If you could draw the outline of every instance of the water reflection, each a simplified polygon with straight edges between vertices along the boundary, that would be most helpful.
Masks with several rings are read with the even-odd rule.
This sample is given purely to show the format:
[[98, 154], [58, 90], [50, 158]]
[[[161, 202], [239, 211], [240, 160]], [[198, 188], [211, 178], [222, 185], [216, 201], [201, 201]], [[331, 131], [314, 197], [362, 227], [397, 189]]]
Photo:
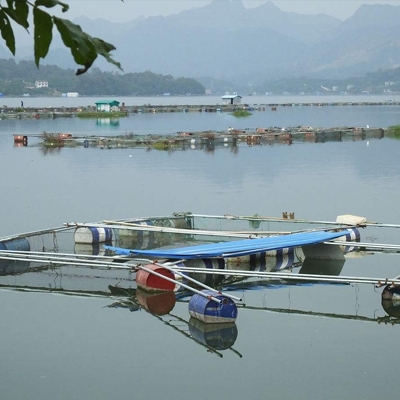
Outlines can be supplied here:
[[118, 127], [120, 123], [119, 120], [119, 118], [99, 118], [96, 120], [96, 124], [97, 126], [114, 127]]
[[[238, 326], [234, 323], [207, 324], [189, 316], [189, 311], [183, 316], [173, 312], [177, 304], [187, 304], [192, 293], [185, 289], [180, 289], [176, 292], [170, 292], [151, 294], [135, 286], [135, 275], [126, 272], [106, 271], [94, 268], [75, 268], [71, 266], [38, 265], [36, 263], [13, 261], [1, 261], [0, 288], [20, 290], [32, 290], [50, 293], [55, 292], [77, 296], [99, 296], [108, 298], [113, 301], [106, 307], [116, 309], [125, 309], [130, 312], [145, 311], [164, 324], [219, 357], [223, 357], [225, 351], [233, 351], [237, 356], [242, 357], [241, 353], [233, 347], [238, 337]], [[269, 307], [265, 305], [259, 307], [251, 304], [239, 305], [239, 308], [261, 312], [267, 311], [277, 313], [301, 315], [386, 324], [400, 325], [400, 301], [397, 297], [398, 287], [391, 288], [387, 287], [382, 293], [382, 308], [386, 316], [370, 317], [354, 314], [324, 312], [287, 307]], [[227, 275], [219, 275], [217, 280], [213, 274], [205, 274], [204, 279], [208, 284], [226, 292], [237, 291], [253, 291], [258, 290], [265, 296], [265, 289], [280, 289], [287, 288], [291, 285], [319, 285], [319, 282], [289, 281], [282, 279], [243, 278], [235, 280]], [[345, 260], [315, 260], [306, 258], [302, 263], [288, 263], [286, 269], [294, 274], [297, 268], [300, 275], [304, 274], [340, 276]], [[289, 260], [289, 253], [278, 257], [270, 257], [268, 270], [273, 270], [285, 260]], [[265, 270], [266, 266], [246, 264], [236, 266], [241, 270]], [[212, 267], [219, 269], [223, 265], [216, 262]], [[314, 302], [316, 308], [319, 302]]]
[[234, 344], [237, 338], [238, 334], [238, 330], [236, 325], [234, 322], [230, 323], [220, 324], [207, 324], [192, 317], [191, 317], [188, 323], [190, 333], [197, 341], [211, 347], [216, 350], [225, 350], [231, 348]]

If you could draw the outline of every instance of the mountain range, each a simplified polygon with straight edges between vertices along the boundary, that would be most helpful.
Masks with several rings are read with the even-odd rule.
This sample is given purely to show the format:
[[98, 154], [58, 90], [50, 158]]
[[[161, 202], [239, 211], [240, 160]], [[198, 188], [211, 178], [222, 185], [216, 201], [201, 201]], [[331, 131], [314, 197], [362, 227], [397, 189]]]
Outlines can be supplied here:
[[[238, 0], [215, 0], [203, 7], [187, 10], [175, 15], [140, 18], [124, 23], [115, 23], [102, 19], [79, 18], [72, 20], [93, 36], [98, 36], [115, 45], [117, 49], [113, 54], [113, 58], [121, 62], [125, 73], [150, 70], [155, 73], [198, 78], [208, 77], [246, 83], [250, 85], [269, 80], [300, 77], [317, 78], [343, 78], [362, 75], [380, 69], [391, 69], [400, 66], [400, 6], [364, 4], [349, 18], [344, 21], [324, 14], [310, 15], [282, 11], [270, 1], [255, 8], [248, 9]], [[42, 64], [54, 64], [64, 68], [76, 68], [69, 51], [63, 47], [60, 36], [55, 35], [50, 52]], [[32, 59], [32, 45], [25, 46], [23, 40], [17, 35], [17, 59]], [[116, 70], [100, 57], [94, 64], [102, 70]], [[0, 44], [0, 58], [10, 58], [10, 53]]]

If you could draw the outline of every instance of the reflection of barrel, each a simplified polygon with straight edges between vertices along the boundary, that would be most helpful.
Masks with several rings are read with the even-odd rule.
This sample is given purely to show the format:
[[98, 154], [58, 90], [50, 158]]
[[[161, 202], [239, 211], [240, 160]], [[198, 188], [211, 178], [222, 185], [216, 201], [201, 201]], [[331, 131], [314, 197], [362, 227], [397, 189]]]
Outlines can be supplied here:
[[[26, 271], [29, 267], [30, 263], [29, 262], [19, 261], [6, 260], [0, 259], [0, 275], [21, 273]], [[29, 241], [25, 238], [17, 238], [1, 241], [0, 242], [0, 251], [4, 250], [17, 251], [30, 251], [30, 245]]]
[[157, 315], [163, 315], [167, 314], [172, 311], [175, 305], [176, 301], [174, 292], [168, 292], [157, 294], [151, 294], [138, 288], [136, 291], [136, 297], [141, 306], [150, 312]]
[[335, 276], [339, 276], [342, 270], [343, 266], [345, 262], [345, 259], [339, 260], [341, 259], [315, 259], [306, 257], [299, 271], [299, 274], [327, 275]]
[[400, 318], [400, 285], [387, 285], [384, 289], [382, 293], [382, 306], [386, 313], [391, 317]]
[[238, 335], [238, 330], [236, 325], [234, 322], [221, 324], [207, 324], [195, 318], [190, 318], [188, 324], [190, 333], [193, 338], [199, 342], [204, 344], [217, 350], [224, 350], [232, 347], [236, 340]]
[[29, 269], [30, 265], [30, 261], [13, 261], [1, 260], [0, 258], [0, 275], [12, 275], [21, 274], [25, 272]]
[[[196, 294], [193, 295], [189, 303], [189, 312], [191, 316], [205, 323], [220, 323], [233, 322], [236, 320], [238, 312], [235, 304], [232, 299], [212, 291], [206, 290], [202, 290], [204, 295]], [[219, 303], [209, 298], [210, 295], [222, 301]]]
[[90, 227], [77, 227], [74, 233], [74, 239], [75, 243], [84, 243], [88, 244], [93, 243], [99, 243], [110, 242], [112, 239], [112, 228]]
[[94, 255], [99, 256], [97, 255], [104, 256], [106, 253], [106, 249], [104, 249], [104, 244], [111, 245], [113, 243], [109, 242], [107, 243], [94, 243], [90, 244], [82, 243], [75, 243], [74, 248], [74, 253], [80, 255]]
[[[151, 292], [172, 291], [176, 288], [176, 284], [170, 281], [140, 268], [136, 274], [136, 280], [137, 286], [146, 291]], [[175, 278], [174, 274], [168, 269], [164, 268], [161, 265], [149, 264], [145, 266], [145, 268], [166, 277], [166, 278], [174, 280]]]

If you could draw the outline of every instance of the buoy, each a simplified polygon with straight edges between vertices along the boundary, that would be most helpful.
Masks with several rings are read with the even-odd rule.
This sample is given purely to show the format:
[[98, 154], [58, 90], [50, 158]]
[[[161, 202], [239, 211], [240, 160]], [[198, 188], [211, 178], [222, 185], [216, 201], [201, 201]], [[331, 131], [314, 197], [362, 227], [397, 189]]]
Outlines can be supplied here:
[[75, 243], [85, 243], [87, 244], [96, 243], [111, 242], [113, 235], [112, 228], [84, 227], [77, 227], [74, 234], [74, 239]]
[[[236, 320], [238, 312], [237, 307], [233, 300], [223, 295], [218, 294], [215, 292], [207, 290], [202, 290], [203, 295], [197, 294], [193, 295], [189, 303], [189, 312], [192, 317], [208, 324], [233, 322]], [[212, 296], [222, 301], [219, 304], [210, 298]]]
[[176, 302], [175, 293], [171, 291], [162, 293], [155, 294], [151, 294], [139, 288], [136, 291], [136, 298], [140, 305], [153, 314], [158, 315], [163, 315], [167, 314], [172, 311], [174, 307]]
[[[174, 291], [176, 287], [176, 283], [172, 282], [167, 279], [176, 280], [174, 275], [169, 269], [163, 268], [161, 265], [149, 264], [144, 266], [148, 271], [147, 271], [140, 268], [136, 274], [136, 280], [137, 286], [144, 290], [148, 292]], [[167, 278], [166, 279], [157, 275], [161, 275]], [[156, 274], [149, 272], [150, 271], [154, 271]]]

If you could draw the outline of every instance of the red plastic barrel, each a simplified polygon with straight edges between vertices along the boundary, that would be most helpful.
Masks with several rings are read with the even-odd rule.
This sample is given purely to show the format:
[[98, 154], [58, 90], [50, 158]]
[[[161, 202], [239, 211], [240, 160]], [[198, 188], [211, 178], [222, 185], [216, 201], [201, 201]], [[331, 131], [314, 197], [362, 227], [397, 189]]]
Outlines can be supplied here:
[[[136, 280], [137, 286], [148, 292], [171, 291], [175, 290], [175, 283], [168, 281], [168, 280], [147, 271], [140, 269], [136, 275]], [[146, 269], [153, 271], [166, 277], [170, 279], [175, 279], [174, 274], [170, 270], [163, 267], [159, 265], [150, 264], [145, 266]]]

